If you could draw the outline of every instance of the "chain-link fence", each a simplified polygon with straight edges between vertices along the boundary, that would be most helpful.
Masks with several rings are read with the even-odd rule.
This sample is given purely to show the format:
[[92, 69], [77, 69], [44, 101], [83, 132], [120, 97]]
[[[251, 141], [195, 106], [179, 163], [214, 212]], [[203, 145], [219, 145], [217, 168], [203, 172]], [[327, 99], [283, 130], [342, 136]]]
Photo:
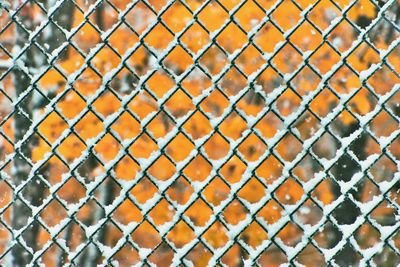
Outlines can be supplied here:
[[327, 266], [398, 266], [400, 262], [399, 172], [400, 160], [400, 37], [400, 2], [396, 0], [201, 0], [2, 0], [1, 5], [0, 30], [0, 261], [3, 266], [47, 265], [52, 266], [138, 265], [231, 266]]

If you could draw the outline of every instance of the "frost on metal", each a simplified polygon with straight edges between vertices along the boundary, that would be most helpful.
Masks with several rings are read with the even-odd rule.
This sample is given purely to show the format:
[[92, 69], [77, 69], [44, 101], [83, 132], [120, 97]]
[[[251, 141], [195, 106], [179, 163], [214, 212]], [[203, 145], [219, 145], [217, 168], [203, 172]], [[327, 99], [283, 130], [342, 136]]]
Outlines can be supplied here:
[[207, 0], [203, 1], [133, 0], [25, 0], [0, 2], [0, 262], [7, 266], [45, 265], [70, 266], [110, 265], [259, 266], [400, 266], [399, 202], [400, 118], [400, 6], [398, 1], [348, 0], [329, 1], [283, 0]]

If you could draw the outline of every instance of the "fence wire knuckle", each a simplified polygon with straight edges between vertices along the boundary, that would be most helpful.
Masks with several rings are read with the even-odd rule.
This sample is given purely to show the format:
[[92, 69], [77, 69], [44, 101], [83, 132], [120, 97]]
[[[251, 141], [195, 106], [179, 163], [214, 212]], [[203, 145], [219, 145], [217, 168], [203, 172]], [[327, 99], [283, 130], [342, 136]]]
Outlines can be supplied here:
[[0, 265], [9, 266], [43, 265], [56, 266], [220, 266], [400, 266], [400, 200], [400, 2], [395, 0], [202, 0], [26, 0], [0, 1]]

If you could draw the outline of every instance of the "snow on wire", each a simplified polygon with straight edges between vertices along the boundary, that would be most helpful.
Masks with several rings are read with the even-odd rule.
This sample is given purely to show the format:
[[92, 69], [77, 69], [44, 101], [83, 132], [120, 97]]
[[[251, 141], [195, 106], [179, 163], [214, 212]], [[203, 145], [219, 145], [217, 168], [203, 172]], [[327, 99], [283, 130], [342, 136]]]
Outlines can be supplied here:
[[24, 0], [0, 2], [0, 208], [0, 264], [16, 266], [36, 265], [79, 266], [105, 265], [208, 266], [223, 265], [234, 266], [325, 265], [396, 266], [400, 264], [400, 222], [399, 218], [400, 102], [400, 6], [398, 1], [356, 0], [352, 1], [256, 0], [183, 0], [179, 1], [129, 0]]

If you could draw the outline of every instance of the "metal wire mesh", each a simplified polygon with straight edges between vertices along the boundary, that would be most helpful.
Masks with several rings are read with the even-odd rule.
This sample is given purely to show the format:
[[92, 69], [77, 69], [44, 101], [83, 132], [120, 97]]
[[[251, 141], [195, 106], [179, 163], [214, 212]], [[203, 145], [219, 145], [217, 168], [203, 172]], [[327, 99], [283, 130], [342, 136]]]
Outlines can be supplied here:
[[299, 266], [354, 265], [396, 266], [400, 263], [399, 206], [400, 114], [399, 73], [400, 61], [399, 38], [400, 2], [393, 0], [330, 1], [284, 0], [129, 1], [105, 0], [1, 1], [0, 40], [0, 193], [0, 259], [4, 265], [23, 266], [30, 264], [91, 266], [96, 264], [116, 266], [145, 265], [170, 266], [244, 265], [273, 266], [284, 264]]

